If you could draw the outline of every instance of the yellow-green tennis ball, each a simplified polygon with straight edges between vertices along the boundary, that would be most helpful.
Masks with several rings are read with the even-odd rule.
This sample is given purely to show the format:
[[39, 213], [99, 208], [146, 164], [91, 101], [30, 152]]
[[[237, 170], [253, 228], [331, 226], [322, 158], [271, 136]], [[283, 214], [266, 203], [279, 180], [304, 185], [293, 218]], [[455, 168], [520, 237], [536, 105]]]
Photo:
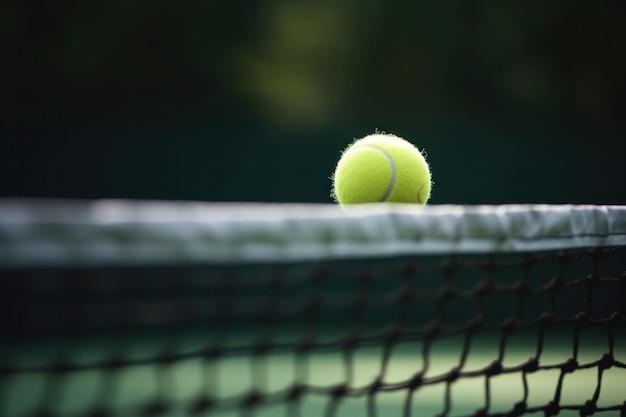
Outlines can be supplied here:
[[341, 205], [382, 202], [426, 204], [430, 196], [431, 188], [431, 175], [429, 167], [422, 153], [411, 143], [399, 137], [389, 134], [372, 134], [356, 141], [345, 149], [337, 165], [333, 178], [333, 196]]

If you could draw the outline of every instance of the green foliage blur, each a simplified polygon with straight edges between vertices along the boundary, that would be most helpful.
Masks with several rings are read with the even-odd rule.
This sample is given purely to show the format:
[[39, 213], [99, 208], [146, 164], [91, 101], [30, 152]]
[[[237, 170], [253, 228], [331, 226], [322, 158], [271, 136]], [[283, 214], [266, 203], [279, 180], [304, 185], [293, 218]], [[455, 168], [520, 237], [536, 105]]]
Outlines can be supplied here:
[[626, 3], [617, 0], [581, 1], [513, 0], [509, 1], [291, 0], [235, 0], [231, 2], [139, 0], [77, 1], [8, 1], [0, 3], [0, 41], [4, 57], [0, 70], [0, 196], [83, 198], [132, 198], [222, 201], [332, 202], [330, 177], [343, 147], [376, 129], [404, 136], [426, 152], [433, 171], [432, 204], [567, 203], [626, 204], [626, 47]]

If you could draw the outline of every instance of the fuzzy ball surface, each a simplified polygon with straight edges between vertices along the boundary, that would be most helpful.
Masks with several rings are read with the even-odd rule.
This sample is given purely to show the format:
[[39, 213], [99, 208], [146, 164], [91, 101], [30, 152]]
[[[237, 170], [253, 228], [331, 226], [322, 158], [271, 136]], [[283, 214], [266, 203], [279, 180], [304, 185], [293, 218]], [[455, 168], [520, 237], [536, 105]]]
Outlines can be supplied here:
[[342, 205], [385, 202], [396, 203], [412, 203], [424, 206], [430, 197], [431, 189], [431, 174], [429, 166], [423, 154], [412, 144], [404, 139], [394, 135], [381, 133], [376, 133], [355, 141], [344, 150], [333, 175], [333, 197]]

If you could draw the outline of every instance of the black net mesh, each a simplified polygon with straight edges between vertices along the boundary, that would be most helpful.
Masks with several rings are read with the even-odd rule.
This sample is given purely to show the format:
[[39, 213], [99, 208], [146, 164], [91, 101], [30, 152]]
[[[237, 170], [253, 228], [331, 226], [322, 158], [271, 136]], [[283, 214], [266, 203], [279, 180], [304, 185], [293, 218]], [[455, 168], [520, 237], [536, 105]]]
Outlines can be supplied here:
[[263, 265], [193, 265], [162, 267], [0, 269], [0, 326], [2, 338], [0, 361], [0, 415], [8, 417], [123, 416], [417, 416], [626, 415], [626, 247], [556, 252], [469, 256], [429, 256]]

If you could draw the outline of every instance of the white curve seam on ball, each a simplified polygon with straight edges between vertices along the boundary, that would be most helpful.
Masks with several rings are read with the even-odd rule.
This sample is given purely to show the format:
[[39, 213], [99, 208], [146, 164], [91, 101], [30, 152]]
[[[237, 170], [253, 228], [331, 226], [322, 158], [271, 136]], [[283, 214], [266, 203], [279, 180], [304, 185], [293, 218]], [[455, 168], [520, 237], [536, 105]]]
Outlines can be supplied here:
[[365, 147], [374, 149], [382, 153], [387, 159], [389, 163], [391, 171], [391, 177], [389, 185], [387, 190], [385, 194], [379, 202], [385, 202], [390, 196], [395, 186], [396, 178], [396, 169], [394, 161], [390, 155], [383, 149], [377, 146], [367, 145], [363, 147]]

